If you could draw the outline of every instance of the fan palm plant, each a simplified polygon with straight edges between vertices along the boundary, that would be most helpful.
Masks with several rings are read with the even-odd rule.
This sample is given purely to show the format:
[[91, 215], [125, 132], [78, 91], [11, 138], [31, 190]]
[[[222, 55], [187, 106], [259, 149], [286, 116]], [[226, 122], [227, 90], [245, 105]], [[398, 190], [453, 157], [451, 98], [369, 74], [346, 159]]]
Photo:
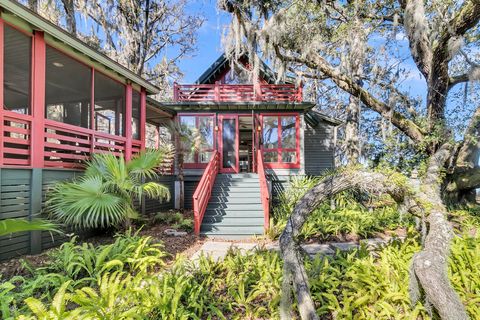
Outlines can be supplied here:
[[130, 224], [130, 220], [138, 217], [138, 213], [135, 208], [135, 202], [141, 203], [145, 196], [152, 199], [170, 199], [170, 194], [168, 188], [156, 182], [152, 181], [159, 176], [161, 169], [170, 164], [173, 157], [173, 146], [165, 145], [156, 150], [148, 150], [134, 156], [130, 161], [126, 162], [123, 157], [117, 157], [112, 154], [97, 154], [88, 162], [83, 176], [73, 181], [59, 183], [50, 191], [46, 204], [47, 209], [53, 217], [66, 224], [78, 228], [96, 228], [117, 227], [124, 223], [127, 228]]

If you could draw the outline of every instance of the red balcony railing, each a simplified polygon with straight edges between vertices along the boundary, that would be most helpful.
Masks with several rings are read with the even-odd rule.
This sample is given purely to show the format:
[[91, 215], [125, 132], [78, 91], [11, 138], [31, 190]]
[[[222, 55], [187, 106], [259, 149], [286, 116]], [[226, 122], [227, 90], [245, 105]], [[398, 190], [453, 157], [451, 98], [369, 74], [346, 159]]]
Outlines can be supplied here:
[[174, 101], [179, 102], [252, 102], [256, 101], [269, 102], [299, 102], [303, 101], [302, 86], [297, 87], [292, 84], [265, 84], [237, 85], [216, 83], [214, 84], [180, 84], [174, 83]]
[[214, 151], [210, 160], [194, 193], [193, 198], [194, 220], [194, 231], [196, 235], [199, 235], [200, 229], [204, 214], [211, 196], [212, 189], [219, 169], [219, 155], [218, 151]]
[[268, 186], [264, 167], [264, 163], [261, 150], [257, 150], [257, 170], [259, 178], [260, 184], [260, 192], [263, 210], [264, 212], [264, 228], [266, 232], [269, 227], [269, 220], [270, 202], [270, 198]]

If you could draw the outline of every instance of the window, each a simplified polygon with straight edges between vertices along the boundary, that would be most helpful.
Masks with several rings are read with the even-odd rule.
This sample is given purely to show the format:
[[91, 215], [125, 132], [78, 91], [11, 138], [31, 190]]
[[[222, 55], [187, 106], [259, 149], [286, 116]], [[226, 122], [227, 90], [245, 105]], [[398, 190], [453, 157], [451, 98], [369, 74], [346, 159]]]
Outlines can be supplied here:
[[132, 135], [133, 139], [139, 140], [140, 138], [140, 120], [141, 100], [141, 96], [140, 92], [133, 90], [132, 95], [132, 121], [131, 126], [132, 124]]
[[262, 136], [263, 146], [263, 155], [265, 163], [287, 165], [298, 165], [299, 161], [298, 150], [299, 143], [297, 138], [298, 136], [298, 116], [293, 115], [291, 116], [284, 115], [280, 116], [263, 116], [263, 132]]
[[98, 72], [95, 72], [95, 86], [94, 90], [95, 104], [95, 114], [94, 118], [95, 122], [95, 130], [102, 132], [120, 136], [124, 136], [124, 126], [125, 100], [125, 86], [122, 84]]
[[187, 163], [193, 164], [197, 163], [206, 164], [210, 161], [211, 156], [214, 149], [214, 121], [213, 116], [180, 116], [180, 128], [182, 132], [180, 139], [180, 141], [184, 155], [184, 163], [189, 164]]
[[46, 46], [46, 82], [45, 86], [46, 118], [80, 127], [90, 128], [91, 82], [91, 69], [84, 65], [53, 48]]
[[24, 114], [30, 114], [31, 80], [31, 53], [32, 41], [30, 37], [5, 24], [4, 27], [4, 59], [3, 63], [4, 69], [4, 109]]

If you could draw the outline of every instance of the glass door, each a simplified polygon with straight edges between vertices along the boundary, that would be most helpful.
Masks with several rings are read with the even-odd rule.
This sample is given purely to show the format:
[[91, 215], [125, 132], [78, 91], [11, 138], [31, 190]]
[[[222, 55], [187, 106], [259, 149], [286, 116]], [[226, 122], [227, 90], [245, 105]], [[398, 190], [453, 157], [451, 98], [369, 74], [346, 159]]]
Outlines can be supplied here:
[[225, 173], [238, 173], [239, 169], [239, 140], [238, 115], [219, 115], [220, 129], [220, 172]]

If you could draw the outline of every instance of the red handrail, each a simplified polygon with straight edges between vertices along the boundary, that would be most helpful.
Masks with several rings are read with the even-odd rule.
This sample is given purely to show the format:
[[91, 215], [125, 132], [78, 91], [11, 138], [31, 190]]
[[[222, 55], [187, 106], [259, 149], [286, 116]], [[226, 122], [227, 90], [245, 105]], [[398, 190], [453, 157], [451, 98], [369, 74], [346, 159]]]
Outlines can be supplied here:
[[213, 151], [212, 156], [207, 166], [197, 187], [193, 196], [194, 220], [194, 231], [196, 235], [199, 235], [200, 229], [204, 214], [206, 210], [211, 194], [212, 190], [217, 174], [219, 170], [219, 155], [218, 151]]
[[199, 102], [212, 101], [216, 102], [243, 101], [262, 101], [295, 102], [302, 102], [303, 98], [302, 93], [302, 87], [291, 84], [224, 84], [220, 83], [210, 84], [180, 84], [174, 83], [174, 101]]
[[260, 184], [260, 189], [262, 205], [264, 213], [264, 228], [266, 232], [269, 227], [269, 216], [270, 198], [268, 186], [265, 173], [264, 163], [261, 150], [257, 150], [257, 170], [259, 178]]

